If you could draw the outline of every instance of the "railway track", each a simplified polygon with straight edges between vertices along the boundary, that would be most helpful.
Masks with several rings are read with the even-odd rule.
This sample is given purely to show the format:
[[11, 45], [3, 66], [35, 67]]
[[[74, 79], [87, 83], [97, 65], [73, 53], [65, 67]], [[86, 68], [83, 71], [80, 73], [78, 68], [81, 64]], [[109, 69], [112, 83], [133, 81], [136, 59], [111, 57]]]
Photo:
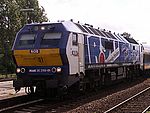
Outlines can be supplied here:
[[45, 100], [43, 99], [36, 99], [38, 100], [31, 101], [24, 103], [16, 105], [9, 107], [5, 107], [7, 108], [0, 109], [0, 112], [5, 113], [20, 113], [18, 112], [22, 113], [20, 112], [24, 113], [22, 112], [26, 113], [25, 112], [29, 113], [30, 112], [31, 113], [41, 110], [42, 107], [43, 109], [43, 106], [40, 106], [36, 105], [38, 106], [34, 105], [37, 104]]
[[149, 87], [145, 89], [131, 97], [120, 103], [106, 111], [103, 113], [129, 113], [131, 112], [134, 113], [132, 112], [137, 113], [146, 113], [149, 109], [150, 111], [150, 105], [149, 107], [150, 103], [150, 87]]
[[[97, 92], [88, 93], [83, 95], [81, 94], [68, 94], [67, 97], [62, 100], [58, 99], [60, 98], [48, 99], [32, 99], [34, 101], [31, 101], [31, 99], [28, 99], [28, 102], [27, 99], [27, 98], [31, 98], [33, 97], [25, 97], [15, 98], [11, 101], [10, 99], [6, 100], [4, 100], [3, 99], [3, 103], [1, 102], [0, 104], [6, 106], [3, 106], [0, 110], [0, 112], [5, 113], [10, 113], [8, 112], [15, 113], [28, 113], [26, 112], [35, 113], [45, 113], [46, 111], [53, 112], [64, 112], [77, 107], [83, 105], [83, 104], [106, 95], [106, 92], [104, 95], [104, 93], [99, 96], [99, 92], [102, 92], [106, 89], [104, 89]], [[7, 101], [9, 102], [7, 103], [18, 103], [15, 101], [17, 100], [19, 101], [18, 104], [14, 104], [8, 105], [10, 104], [6, 105], [6, 102]], [[22, 100], [26, 100], [26, 101], [22, 102], [21, 101]], [[108, 92], [111, 93], [111, 92], [112, 91]]]
[[[71, 92], [69, 96], [68, 96], [63, 100], [57, 99], [59, 98], [43, 99], [35, 98], [28, 96], [30, 97], [23, 97], [19, 99], [19, 98], [14, 99], [14, 102], [13, 101], [11, 102], [8, 98], [7, 103], [12, 103], [14, 104], [8, 104], [7, 107], [4, 100], [2, 104], [1, 102], [0, 105], [6, 105], [0, 108], [0, 112], [5, 113], [30, 113], [28, 112], [33, 113], [57, 112], [66, 112], [72, 109], [74, 109], [78, 107], [84, 105], [82, 104], [88, 103], [90, 102], [101, 98], [123, 89], [129, 87], [133, 87], [131, 86], [135, 84], [128, 84], [128, 86], [125, 82], [124, 84], [116, 85], [106, 88], [102, 89], [97, 91], [87, 92], [83, 95], [82, 94], [78, 95], [72, 95], [75, 94]], [[18, 100], [18, 103], [16, 102], [15, 101]], [[28, 99], [31, 98], [33, 99]], [[26, 101], [21, 101], [24, 100]]]
[[[99, 93], [97, 92], [92, 92], [94, 93], [89, 93], [91, 94], [80, 96], [82, 95], [72, 95], [68, 96], [62, 100], [60, 98], [48, 99], [38, 99], [31, 101], [29, 101], [21, 103], [14, 105], [8, 106], [1, 109], [0, 108], [0, 112], [5, 113], [10, 113], [8, 112], [15, 113], [45, 113], [46, 111], [51, 112], [65, 112], [76, 107], [81, 105], [92, 100], [91, 99], [95, 98], [94, 97], [95, 96]], [[97, 98], [99, 97], [95, 97], [96, 98]]]
[[10, 109], [12, 109], [18, 106], [19, 108], [19, 105], [24, 105], [21, 103], [27, 103], [31, 101], [37, 100], [37, 97], [32, 97], [28, 95], [22, 95], [24, 96], [19, 96], [11, 98], [7, 98], [7, 99], [0, 100], [0, 112], [2, 112], [6, 111]]

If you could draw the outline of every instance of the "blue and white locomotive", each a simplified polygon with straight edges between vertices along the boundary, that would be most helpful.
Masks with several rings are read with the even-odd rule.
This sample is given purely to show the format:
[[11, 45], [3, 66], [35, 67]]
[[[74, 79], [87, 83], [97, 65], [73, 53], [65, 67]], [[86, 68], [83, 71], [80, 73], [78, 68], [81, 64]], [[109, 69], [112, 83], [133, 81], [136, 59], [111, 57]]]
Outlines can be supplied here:
[[96, 29], [91, 26], [87, 25], [82, 25], [79, 23], [75, 23], [71, 21], [63, 21], [65, 22], [52, 23], [48, 23], [30, 24], [26, 25], [17, 33], [12, 50], [13, 50], [13, 54], [16, 65], [16, 70], [17, 80], [15, 80], [13, 84], [16, 90], [19, 91], [21, 87], [29, 87], [31, 90], [35, 85], [37, 89], [43, 89], [47, 90], [49, 88], [66, 88], [78, 83], [80, 90], [83, 90], [87, 88], [92, 88], [98, 86], [110, 84], [119, 80], [126, 79], [131, 79], [134, 77], [139, 75], [141, 69], [143, 69], [143, 49], [141, 45], [136, 42], [133, 38], [125, 38], [118, 34], [112, 33], [108, 31]]

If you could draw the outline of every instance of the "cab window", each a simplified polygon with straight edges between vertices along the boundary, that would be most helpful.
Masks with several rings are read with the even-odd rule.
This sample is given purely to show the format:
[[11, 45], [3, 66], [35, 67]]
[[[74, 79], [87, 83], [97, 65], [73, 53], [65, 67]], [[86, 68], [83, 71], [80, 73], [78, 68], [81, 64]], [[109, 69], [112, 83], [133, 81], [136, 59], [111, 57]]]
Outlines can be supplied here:
[[35, 34], [22, 34], [20, 37], [19, 43], [17, 44], [17, 48], [33, 48], [35, 43]]
[[73, 46], [77, 46], [78, 44], [78, 39], [77, 34], [73, 33], [72, 36], [72, 44]]
[[133, 46], [133, 50], [135, 50], [135, 46]]
[[61, 33], [46, 33], [42, 39], [41, 43], [41, 47], [46, 47], [53, 46], [57, 46], [59, 43], [61, 37]]

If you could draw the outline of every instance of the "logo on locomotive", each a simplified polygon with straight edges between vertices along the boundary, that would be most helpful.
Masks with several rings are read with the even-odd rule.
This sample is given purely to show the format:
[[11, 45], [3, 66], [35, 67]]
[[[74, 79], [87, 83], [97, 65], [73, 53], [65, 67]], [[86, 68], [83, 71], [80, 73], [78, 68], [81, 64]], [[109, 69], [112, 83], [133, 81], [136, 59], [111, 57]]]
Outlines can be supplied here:
[[87, 37], [85, 41], [85, 56], [87, 57], [86, 59], [86, 63], [108, 63], [115, 62], [118, 58], [120, 55], [119, 42], [117, 41], [109, 40], [102, 38], [90, 36], [91, 37]]

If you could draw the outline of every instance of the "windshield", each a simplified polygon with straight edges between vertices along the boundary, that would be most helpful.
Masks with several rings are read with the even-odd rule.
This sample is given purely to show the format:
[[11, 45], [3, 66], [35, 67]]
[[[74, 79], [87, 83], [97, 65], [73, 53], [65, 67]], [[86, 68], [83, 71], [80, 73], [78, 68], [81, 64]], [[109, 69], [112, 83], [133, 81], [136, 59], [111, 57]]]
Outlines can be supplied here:
[[33, 48], [34, 47], [35, 39], [35, 34], [22, 34], [19, 41], [17, 45], [17, 48]]
[[[30, 49], [35, 48], [35, 40], [37, 44], [38, 42], [37, 48], [40, 44], [40, 48], [54, 47], [58, 46], [60, 41], [61, 35], [61, 33], [45, 33], [44, 36], [42, 36], [39, 34], [37, 34], [37, 36], [34, 34], [21, 34], [19, 40], [16, 45], [16, 48], [21, 49]], [[42, 37], [41, 42], [40, 39], [39, 41], [40, 37]], [[35, 38], [36, 36], [36, 40]]]
[[57, 46], [59, 43], [61, 37], [61, 33], [46, 33], [43, 38], [41, 42], [41, 47], [46, 47], [53, 46]]

